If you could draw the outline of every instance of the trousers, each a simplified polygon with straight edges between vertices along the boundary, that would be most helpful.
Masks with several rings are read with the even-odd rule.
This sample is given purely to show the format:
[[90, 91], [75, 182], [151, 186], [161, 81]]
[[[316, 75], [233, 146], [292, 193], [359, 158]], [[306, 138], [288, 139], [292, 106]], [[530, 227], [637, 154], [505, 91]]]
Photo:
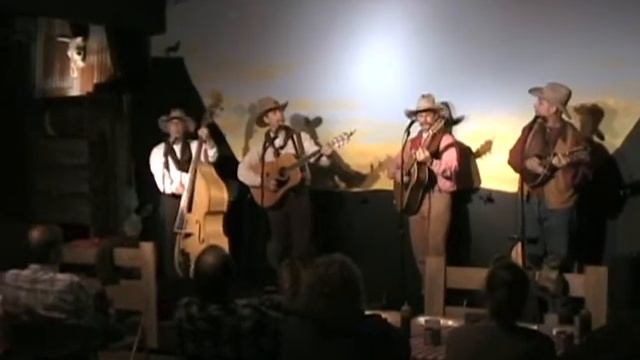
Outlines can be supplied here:
[[538, 196], [529, 196], [524, 205], [526, 246], [527, 261], [534, 266], [540, 266], [544, 258], [552, 255], [557, 257], [566, 267], [570, 261], [569, 250], [570, 240], [575, 231], [576, 218], [574, 206], [560, 209], [549, 209], [546, 204], [543, 198]]
[[435, 188], [426, 194], [418, 213], [409, 217], [409, 228], [412, 247], [413, 252], [416, 263], [421, 275], [424, 277], [426, 256], [440, 256], [445, 257], [446, 253], [446, 241], [448, 234], [451, 217], [451, 194]]
[[167, 278], [172, 279], [177, 279], [178, 275], [175, 269], [174, 260], [174, 250], [176, 239], [174, 228], [176, 218], [180, 203], [180, 197], [172, 195], [161, 194], [158, 214], [159, 216], [159, 229], [160, 233], [157, 241], [160, 269], [160, 273]]
[[315, 254], [315, 247], [312, 241], [312, 214], [311, 203], [308, 188], [304, 184], [290, 190], [275, 207], [269, 208], [267, 211], [271, 234], [271, 238], [267, 246], [267, 258], [270, 264], [274, 269], [278, 269], [282, 261], [290, 257], [299, 260], [304, 261], [312, 259]]

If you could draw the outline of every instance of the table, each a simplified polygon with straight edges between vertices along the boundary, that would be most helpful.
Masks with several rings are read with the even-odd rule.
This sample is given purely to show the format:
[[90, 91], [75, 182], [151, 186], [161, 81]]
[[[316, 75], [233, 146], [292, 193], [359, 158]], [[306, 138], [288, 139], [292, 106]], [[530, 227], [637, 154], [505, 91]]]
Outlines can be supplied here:
[[[441, 360], [445, 359], [446, 349], [445, 345], [447, 336], [451, 330], [463, 324], [462, 320], [438, 317], [418, 316], [412, 320], [410, 344], [411, 346], [411, 360]], [[436, 319], [440, 320], [441, 326], [441, 345], [435, 346], [425, 344], [425, 335], [424, 324], [426, 319]]]

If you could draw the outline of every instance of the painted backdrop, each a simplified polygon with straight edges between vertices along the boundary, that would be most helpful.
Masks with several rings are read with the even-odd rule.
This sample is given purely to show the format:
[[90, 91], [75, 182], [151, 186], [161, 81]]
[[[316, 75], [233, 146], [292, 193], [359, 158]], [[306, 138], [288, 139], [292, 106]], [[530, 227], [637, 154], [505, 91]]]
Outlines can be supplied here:
[[358, 129], [354, 139], [341, 153], [347, 169], [363, 176], [353, 188], [390, 188], [390, 182], [378, 175], [383, 163], [398, 150], [406, 120], [402, 110], [413, 106], [420, 93], [433, 92], [438, 99], [452, 101], [457, 114], [467, 116], [454, 130], [455, 135], [473, 149], [488, 139], [493, 140], [493, 152], [479, 160], [484, 188], [511, 192], [516, 190], [517, 178], [506, 164], [508, 151], [523, 125], [532, 118], [533, 98], [526, 93], [529, 87], [555, 80], [569, 84], [574, 90], [573, 104], [595, 101], [605, 109], [605, 116], [601, 128], [606, 135], [605, 146], [612, 152], [619, 146], [640, 115], [640, 48], [635, 41], [640, 33], [640, 1], [555, 0], [522, 1], [506, 0], [453, 1], [365, 0], [282, 0], [276, 1], [254, 0], [176, 0], [167, 2], [167, 33], [152, 39], [155, 56], [163, 56], [167, 47], [181, 41], [177, 55], [184, 58], [193, 81], [206, 102], [211, 90], [223, 92], [225, 108], [218, 121], [238, 158], [262, 139], [261, 133], [248, 121], [252, 103], [261, 96], [268, 95], [291, 102], [287, 113], [294, 125], [312, 132], [323, 142], [344, 130]]

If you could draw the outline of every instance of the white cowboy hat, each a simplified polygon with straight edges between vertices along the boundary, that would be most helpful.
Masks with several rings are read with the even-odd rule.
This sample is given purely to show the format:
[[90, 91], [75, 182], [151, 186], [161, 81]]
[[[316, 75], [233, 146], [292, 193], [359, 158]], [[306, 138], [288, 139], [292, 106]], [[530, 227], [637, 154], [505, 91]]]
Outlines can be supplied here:
[[196, 127], [195, 121], [187, 115], [182, 109], [178, 108], [173, 108], [169, 114], [161, 116], [158, 120], [158, 126], [163, 132], [168, 133], [167, 125], [170, 120], [177, 119], [183, 121], [187, 128], [188, 132], [193, 132]]
[[431, 94], [422, 94], [418, 99], [415, 109], [409, 109], [405, 110], [405, 115], [409, 118], [414, 118], [418, 113], [428, 111], [434, 111], [439, 113], [442, 109], [442, 106], [436, 102], [435, 97]]
[[275, 109], [279, 109], [283, 111], [287, 108], [288, 102], [281, 103], [272, 97], [263, 97], [257, 101], [256, 108], [256, 113], [254, 119], [255, 123], [260, 127], [266, 127], [268, 124], [264, 120], [264, 115], [268, 112]]

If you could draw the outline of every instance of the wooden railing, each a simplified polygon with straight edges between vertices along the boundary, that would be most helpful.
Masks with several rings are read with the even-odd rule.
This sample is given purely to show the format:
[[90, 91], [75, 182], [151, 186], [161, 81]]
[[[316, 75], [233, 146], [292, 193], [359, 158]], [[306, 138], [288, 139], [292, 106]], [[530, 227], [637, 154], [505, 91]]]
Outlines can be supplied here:
[[[140, 278], [133, 280], [121, 280], [118, 284], [107, 286], [106, 291], [109, 297], [113, 302], [115, 309], [140, 312], [142, 317], [144, 344], [149, 348], [158, 348], [157, 290], [157, 284], [155, 272], [156, 266], [155, 248], [153, 242], [140, 242], [139, 248], [115, 248], [114, 253], [115, 266], [119, 267], [140, 269]], [[97, 246], [71, 245], [64, 247], [63, 254], [63, 263], [79, 265], [95, 265]]]
[[[479, 309], [445, 306], [445, 299], [446, 289], [467, 290], [482, 290], [488, 269], [477, 267], [460, 267], [446, 266], [444, 257], [427, 257], [425, 265], [426, 272], [424, 287], [425, 291], [424, 304], [425, 314], [435, 316], [460, 317], [467, 312], [477, 312]], [[584, 299], [586, 308], [591, 312], [593, 329], [606, 323], [607, 315], [608, 271], [606, 267], [598, 266], [586, 266], [583, 274], [571, 273], [564, 274], [569, 286], [569, 296]]]

